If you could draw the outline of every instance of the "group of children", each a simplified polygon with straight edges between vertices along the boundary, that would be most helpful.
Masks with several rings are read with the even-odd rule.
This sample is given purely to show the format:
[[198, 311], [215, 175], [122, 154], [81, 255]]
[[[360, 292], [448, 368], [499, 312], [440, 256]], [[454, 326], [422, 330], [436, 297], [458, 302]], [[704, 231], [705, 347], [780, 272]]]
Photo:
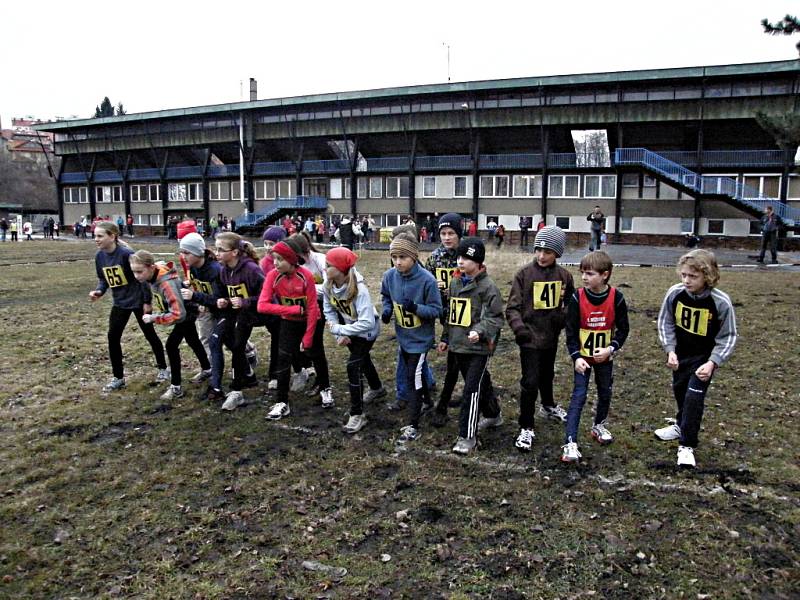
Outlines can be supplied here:
[[[168, 400], [182, 396], [179, 344], [185, 339], [201, 365], [192, 382], [210, 382], [206, 396], [231, 411], [245, 402], [243, 390], [258, 383], [248, 346], [253, 327], [267, 327], [271, 340], [267, 388], [276, 395], [266, 417], [275, 420], [290, 416], [290, 390], [299, 391], [298, 381], [309, 379], [309, 395], [319, 396], [323, 409], [334, 406], [324, 342], [325, 329], [348, 351], [347, 372], [351, 411], [342, 431], [352, 435], [368, 424], [363, 405], [388, 394], [369, 354], [384, 324], [394, 321], [398, 350], [396, 399], [387, 408], [400, 410], [405, 400], [407, 415], [397, 441], [407, 444], [419, 438], [421, 415], [429, 409], [433, 426], [444, 426], [459, 374], [464, 380], [455, 453], [468, 454], [477, 447], [479, 431], [504, 423], [488, 368], [506, 320], [519, 347], [521, 370], [517, 448], [524, 453], [533, 449], [535, 402], [540, 395], [539, 415], [565, 424], [562, 461], [579, 461], [578, 431], [592, 370], [598, 395], [591, 435], [601, 445], [614, 441], [606, 423], [611, 402], [614, 356], [622, 349], [629, 332], [627, 306], [621, 290], [608, 285], [613, 267], [610, 257], [603, 251], [590, 252], [579, 263], [583, 287], [576, 290], [572, 275], [556, 263], [565, 250], [566, 234], [555, 225], [541, 228], [535, 238], [535, 259], [515, 273], [507, 303], [486, 270], [484, 243], [477, 237], [462, 238], [461, 216], [450, 212], [438, 219], [440, 246], [421, 264], [416, 232], [398, 230], [390, 245], [391, 268], [382, 275], [380, 313], [357, 266], [358, 255], [341, 246], [320, 254], [303, 232], [287, 237], [283, 227], [269, 227], [262, 236], [267, 255], [259, 262], [253, 245], [232, 232], [218, 235], [213, 253], [197, 233], [187, 233], [180, 240], [181, 267], [155, 261], [151, 253], [129, 249], [113, 223], [99, 223], [95, 231], [98, 286], [89, 296], [96, 301], [111, 287], [114, 301], [109, 320], [108, 342], [114, 377], [103, 389], [108, 392], [125, 387], [120, 336], [132, 312], [157, 357], [157, 380], [171, 382], [162, 398]], [[706, 391], [716, 369], [730, 357], [736, 342], [735, 316], [729, 297], [715, 287], [720, 275], [713, 253], [695, 249], [681, 258], [677, 268], [682, 281], [667, 292], [658, 319], [659, 337], [673, 372], [673, 387], [678, 408], [675, 424], [654, 431], [660, 440], [679, 440], [678, 466], [693, 466]], [[574, 387], [567, 411], [556, 404], [552, 390], [559, 337], [565, 328], [567, 349], [574, 366]], [[447, 354], [447, 369], [438, 402], [431, 401], [432, 376], [426, 358], [432, 348]], [[233, 354], [230, 392], [223, 393], [224, 346]], [[173, 326], [166, 343], [169, 368], [153, 324]], [[436, 322], [442, 323], [437, 343]]]

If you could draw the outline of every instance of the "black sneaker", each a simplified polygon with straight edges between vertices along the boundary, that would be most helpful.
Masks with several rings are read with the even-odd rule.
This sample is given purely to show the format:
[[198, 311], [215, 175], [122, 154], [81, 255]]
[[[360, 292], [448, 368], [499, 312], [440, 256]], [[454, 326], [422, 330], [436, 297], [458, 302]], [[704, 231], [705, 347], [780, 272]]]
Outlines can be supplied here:
[[431, 422], [433, 426], [439, 428], [444, 427], [448, 419], [447, 413], [442, 413], [438, 411], [434, 411], [433, 416], [432, 414]]
[[258, 386], [258, 379], [253, 373], [251, 375], [244, 377], [239, 387], [242, 389], [252, 388]]
[[405, 410], [407, 404], [405, 400], [401, 400], [396, 398], [386, 404], [386, 409], [393, 412], [397, 412]]
[[205, 395], [205, 400], [210, 402], [214, 402], [222, 400], [225, 398], [225, 394], [219, 389], [209, 387]]

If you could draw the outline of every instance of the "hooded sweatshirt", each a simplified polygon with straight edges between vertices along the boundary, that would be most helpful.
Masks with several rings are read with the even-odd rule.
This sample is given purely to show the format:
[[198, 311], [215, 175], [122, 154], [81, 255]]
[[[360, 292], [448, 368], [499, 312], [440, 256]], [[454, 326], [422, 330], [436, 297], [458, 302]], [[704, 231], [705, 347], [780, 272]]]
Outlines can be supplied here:
[[264, 275], [257, 263], [246, 254], [242, 254], [237, 263], [232, 269], [222, 265], [220, 278], [223, 288], [224, 297], [229, 298], [239, 297], [243, 299], [242, 310], [249, 310], [255, 312], [256, 306], [264, 281]]
[[148, 281], [152, 294], [152, 304], [154, 323], [161, 325], [170, 325], [184, 321], [187, 315], [180, 291], [181, 281], [177, 270], [172, 262], [166, 263], [157, 263], [153, 277]]
[[351, 300], [347, 300], [347, 283], [338, 288], [334, 283], [328, 291], [327, 286], [323, 287], [323, 307], [326, 320], [331, 324], [329, 331], [338, 338], [343, 336], [354, 337], [361, 337], [369, 341], [376, 339], [380, 333], [381, 323], [379, 316], [373, 305], [368, 289], [361, 274], [354, 270], [357, 283], [357, 295]]
[[194, 292], [192, 298], [191, 303], [204, 306], [210, 309], [212, 313], [217, 312], [216, 299], [228, 296], [220, 278], [221, 277], [222, 265], [213, 256], [210, 252], [206, 252], [204, 265], [197, 267], [190, 267], [189, 272], [190, 284]]
[[110, 286], [112, 290], [113, 305], [119, 308], [132, 310], [141, 308], [143, 304], [149, 304], [151, 300], [150, 287], [136, 280], [130, 267], [129, 257], [133, 254], [133, 250], [125, 245], [117, 244], [116, 248], [111, 254], [101, 250], [96, 253], [95, 262], [98, 284], [95, 290], [103, 296]]
[[[395, 314], [395, 329], [398, 341], [402, 350], [409, 353], [425, 353], [435, 344], [435, 320], [440, 317], [442, 309], [441, 298], [436, 281], [432, 274], [416, 262], [408, 273], [401, 274], [395, 267], [385, 272], [382, 280], [381, 291], [383, 312]], [[417, 304], [416, 314], [409, 313], [402, 309], [404, 302], [409, 300]]]
[[257, 302], [257, 309], [259, 313], [277, 315], [286, 320], [293, 321], [306, 321], [306, 329], [302, 342], [304, 348], [311, 348], [316, 323], [320, 316], [313, 276], [308, 270], [298, 265], [293, 274], [283, 274], [274, 268], [266, 277]]

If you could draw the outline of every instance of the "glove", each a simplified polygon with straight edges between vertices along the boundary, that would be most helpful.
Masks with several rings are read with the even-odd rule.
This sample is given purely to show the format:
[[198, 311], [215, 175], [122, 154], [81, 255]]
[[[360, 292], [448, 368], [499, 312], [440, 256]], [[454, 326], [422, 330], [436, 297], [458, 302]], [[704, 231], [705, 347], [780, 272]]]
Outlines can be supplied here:
[[417, 305], [414, 301], [410, 300], [405, 300], [402, 305], [404, 311], [412, 314], [416, 314], [417, 309]]
[[515, 332], [515, 340], [518, 345], [522, 345], [528, 343], [532, 341], [532, 334], [526, 327], [518, 332]]
[[381, 320], [384, 324], [388, 324], [391, 320], [391, 312], [389, 311], [385, 311], [387, 312], [383, 312], [381, 316]]

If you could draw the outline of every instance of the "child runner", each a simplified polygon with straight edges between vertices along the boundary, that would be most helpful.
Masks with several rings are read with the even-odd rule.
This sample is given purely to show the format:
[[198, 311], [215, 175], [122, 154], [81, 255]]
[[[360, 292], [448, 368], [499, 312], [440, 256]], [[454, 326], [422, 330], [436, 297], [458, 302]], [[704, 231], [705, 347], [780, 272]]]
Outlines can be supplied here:
[[408, 391], [413, 390], [408, 406], [408, 424], [401, 429], [400, 442], [414, 441], [418, 436], [419, 422], [423, 404], [430, 404], [428, 384], [423, 372], [427, 351], [434, 346], [435, 322], [441, 315], [442, 308], [440, 294], [434, 277], [417, 262], [419, 245], [415, 236], [400, 232], [390, 244], [390, 256], [394, 267], [384, 273], [381, 286], [382, 308], [381, 320], [388, 325], [393, 313], [395, 318], [395, 329], [400, 350], [400, 359], [405, 365]]
[[[181, 288], [181, 294], [190, 314], [195, 312], [194, 307], [198, 308], [195, 324], [199, 338], [209, 357], [211, 356], [210, 345], [211, 336], [219, 315], [216, 300], [225, 295], [220, 279], [222, 267], [213, 254], [206, 246], [202, 236], [196, 233], [189, 233], [182, 237], [179, 244], [181, 261], [188, 273], [189, 286]], [[190, 381], [194, 383], [200, 383], [212, 377], [211, 367], [200, 370]]]
[[611, 400], [613, 376], [613, 355], [621, 349], [629, 333], [627, 306], [622, 293], [617, 289], [608, 285], [613, 265], [608, 253], [598, 250], [583, 257], [580, 264], [581, 278], [584, 286], [571, 296], [567, 309], [566, 332], [567, 349], [574, 363], [574, 387], [568, 411], [564, 446], [561, 460], [565, 462], [575, 462], [581, 458], [577, 442], [578, 428], [582, 411], [585, 404], [592, 370], [595, 376], [598, 398], [591, 435], [599, 444], [610, 444], [614, 438], [605, 426]]
[[698, 444], [698, 435], [703, 415], [705, 395], [715, 372], [732, 354], [737, 340], [737, 333], [734, 310], [729, 296], [716, 288], [720, 275], [715, 255], [707, 250], [695, 249], [679, 258], [677, 270], [682, 282], [671, 287], [664, 298], [658, 319], [658, 331], [661, 344], [668, 355], [667, 366], [673, 370], [673, 389], [678, 408], [675, 424], [654, 431], [660, 440], [679, 440], [677, 466], [696, 467], [694, 451]]
[[[275, 373], [277, 362], [280, 325], [280, 317], [273, 315], [267, 315], [266, 320], [266, 327], [270, 334], [270, 356], [268, 374], [268, 390], [273, 390], [277, 389], [277, 377]], [[266, 252], [262, 258], [260, 264], [262, 270], [266, 277], [274, 268], [274, 262], [272, 256], [272, 249], [276, 243], [283, 241], [286, 237], [286, 230], [281, 226], [270, 226], [264, 232], [262, 236], [262, 241]]]
[[233, 410], [245, 402], [241, 389], [256, 386], [256, 377], [246, 358], [246, 345], [254, 326], [267, 324], [256, 311], [256, 303], [264, 281], [264, 275], [257, 263], [258, 257], [252, 245], [233, 232], [224, 232], [217, 235], [215, 243], [218, 260], [222, 266], [220, 277], [224, 296], [217, 299], [217, 307], [221, 313], [211, 339], [212, 357], [212, 375], [207, 397], [210, 401], [222, 399], [222, 377], [224, 370], [223, 344], [230, 349], [232, 355], [233, 375], [230, 392], [225, 397], [222, 410]]
[[143, 320], [147, 323], [154, 323], [158, 325], [174, 325], [167, 339], [166, 348], [171, 374], [171, 385], [160, 398], [167, 401], [182, 397], [184, 393], [181, 384], [181, 360], [179, 348], [181, 342], [184, 338], [200, 362], [201, 371], [210, 371], [211, 365], [196, 330], [194, 316], [189, 316], [181, 295], [180, 275], [172, 262], [156, 264], [152, 253], [140, 249], [130, 257], [131, 269], [137, 280], [151, 286], [153, 313], [143, 315]]
[[439, 351], [448, 350], [464, 379], [464, 384], [459, 423], [459, 436], [453, 449], [454, 453], [467, 454], [477, 445], [478, 415], [482, 414], [483, 427], [500, 425], [501, 420], [500, 409], [493, 394], [484, 392], [484, 386], [490, 385], [487, 368], [489, 359], [493, 352], [503, 324], [503, 300], [497, 287], [489, 277], [484, 265], [485, 249], [483, 242], [477, 238], [466, 238], [458, 245], [458, 268], [453, 275], [450, 285], [446, 327], [439, 345]]
[[[355, 434], [367, 424], [367, 419], [363, 412], [363, 404], [384, 396], [386, 392], [369, 354], [380, 332], [380, 321], [363, 278], [354, 267], [359, 257], [347, 248], [339, 247], [331, 250], [325, 255], [327, 266], [327, 280], [323, 288], [324, 300], [323, 308], [328, 327], [336, 339], [338, 345], [347, 347], [350, 353], [347, 368], [351, 405], [348, 422], [343, 428], [344, 433]], [[367, 379], [369, 390], [362, 396], [362, 373]]]
[[151, 292], [148, 287], [136, 281], [130, 266], [130, 257], [133, 253], [130, 247], [119, 239], [120, 232], [116, 225], [110, 222], [101, 222], [96, 225], [94, 236], [96, 246], [98, 250], [95, 257], [95, 263], [98, 280], [97, 288], [89, 293], [89, 299], [93, 302], [101, 298], [111, 287], [113, 302], [109, 317], [108, 344], [109, 358], [112, 365], [113, 379], [102, 388], [105, 393], [125, 387], [123, 359], [121, 344], [121, 337], [131, 315], [134, 315], [140, 328], [151, 347], [158, 367], [157, 381], [167, 381], [171, 378], [166, 362], [163, 346], [152, 324], [146, 323], [142, 318], [145, 310], [150, 311]]
[[320, 316], [316, 298], [316, 290], [312, 274], [306, 269], [298, 264], [299, 258], [295, 250], [285, 242], [279, 242], [273, 247], [272, 252], [275, 268], [267, 276], [257, 303], [258, 313], [281, 317], [278, 355], [275, 374], [278, 380], [276, 402], [269, 411], [267, 418], [275, 420], [288, 416], [291, 412], [288, 401], [291, 364], [303, 350], [310, 348], [313, 340], [316, 323]]
[[519, 433], [514, 445], [522, 452], [530, 452], [534, 436], [534, 408], [537, 395], [541, 395], [540, 415], [562, 422], [566, 420], [566, 411], [554, 403], [553, 392], [554, 367], [559, 336], [565, 325], [566, 310], [564, 298], [570, 299], [574, 291], [573, 275], [555, 263], [565, 249], [566, 237], [563, 230], [555, 226], [546, 226], [538, 232], [535, 239], [535, 260], [524, 267], [515, 275], [506, 308], [506, 318], [520, 348], [521, 367]]

